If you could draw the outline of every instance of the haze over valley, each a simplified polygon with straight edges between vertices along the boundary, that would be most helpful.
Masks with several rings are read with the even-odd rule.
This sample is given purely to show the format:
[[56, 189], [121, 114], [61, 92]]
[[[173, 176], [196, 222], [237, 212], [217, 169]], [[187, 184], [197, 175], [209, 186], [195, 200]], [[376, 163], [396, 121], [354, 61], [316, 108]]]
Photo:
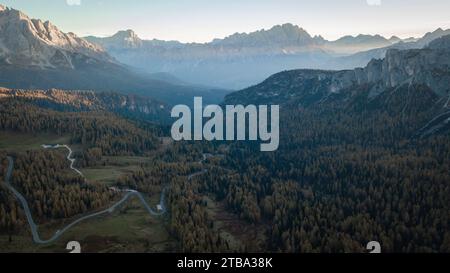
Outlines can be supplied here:
[[370, 35], [346, 36], [334, 41], [329, 41], [319, 36], [312, 36], [305, 30], [298, 26], [289, 23], [278, 25], [268, 30], [262, 30], [250, 33], [237, 33], [222, 39], [216, 39], [208, 43], [201, 44], [193, 43], [186, 44], [175, 41], [145, 40], [140, 39], [133, 30], [120, 31], [112, 37], [100, 38], [91, 36], [85, 38], [90, 42], [102, 47], [118, 60], [124, 63], [141, 69], [150, 73], [163, 72], [169, 73], [185, 81], [231, 89], [241, 89], [260, 82], [269, 76], [280, 71], [303, 68], [339, 70], [365, 66], [373, 58], [382, 59], [388, 48], [399, 48], [403, 49], [422, 48], [434, 39], [450, 34], [450, 30], [438, 29], [419, 38], [410, 38], [403, 40], [395, 36], [388, 38], [377, 35]]

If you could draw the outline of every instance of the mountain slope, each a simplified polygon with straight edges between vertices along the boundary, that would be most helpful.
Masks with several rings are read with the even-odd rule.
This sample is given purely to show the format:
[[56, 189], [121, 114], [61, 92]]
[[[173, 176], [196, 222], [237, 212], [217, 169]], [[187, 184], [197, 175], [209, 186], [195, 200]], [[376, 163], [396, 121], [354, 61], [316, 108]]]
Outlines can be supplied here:
[[105, 61], [113, 61], [113, 59], [100, 47], [88, 42], [72, 33], [67, 34], [62, 32], [48, 21], [44, 22], [40, 20], [30, 18], [20, 11], [0, 6], [0, 62], [13, 65], [29, 65], [50, 68], [75, 68], [75, 53], [82, 54], [93, 59]]

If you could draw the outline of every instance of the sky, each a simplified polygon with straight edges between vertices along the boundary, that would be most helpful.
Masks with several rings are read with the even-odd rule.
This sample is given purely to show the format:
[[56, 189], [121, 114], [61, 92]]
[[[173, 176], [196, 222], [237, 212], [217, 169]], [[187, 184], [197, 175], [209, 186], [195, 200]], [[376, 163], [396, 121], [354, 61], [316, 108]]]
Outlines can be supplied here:
[[0, 4], [21, 10], [31, 17], [50, 21], [65, 32], [73, 32], [80, 36], [94, 35], [103, 37], [112, 35], [120, 30], [133, 29], [142, 39], [178, 40], [184, 42], [208, 42], [215, 38], [222, 38], [237, 32], [250, 32], [262, 29], [268, 29], [275, 25], [289, 23], [301, 26], [312, 35], [322, 35], [325, 39], [333, 40], [346, 35], [369, 34], [380, 34], [388, 38], [393, 35], [403, 38], [414, 36], [421, 36], [440, 27], [445, 29], [450, 27], [450, 0], [279, 0], [0, 0]]

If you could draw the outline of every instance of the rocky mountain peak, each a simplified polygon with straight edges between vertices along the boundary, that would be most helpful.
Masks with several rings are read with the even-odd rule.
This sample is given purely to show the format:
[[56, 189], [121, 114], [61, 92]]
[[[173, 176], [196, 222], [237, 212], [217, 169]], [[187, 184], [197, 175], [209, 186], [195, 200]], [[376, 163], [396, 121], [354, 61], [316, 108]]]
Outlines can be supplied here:
[[395, 43], [401, 42], [402, 40], [402, 39], [396, 36], [392, 36], [389, 40], [390, 42], [394, 44]]
[[130, 29], [122, 31], [120, 31], [111, 37], [112, 40], [114, 40], [123, 47], [126, 48], [138, 48], [142, 46], [142, 41], [134, 31]]
[[5, 6], [1, 6], [0, 9], [0, 16], [5, 17], [9, 17], [9, 20], [14, 21], [26, 20], [30, 20], [30, 18], [24, 13], [22, 11], [11, 8]]
[[62, 67], [67, 68], [73, 68], [73, 63], [70, 55], [75, 54], [81, 54], [91, 58], [104, 61], [112, 61], [113, 59], [100, 47], [90, 43], [72, 33], [68, 34], [62, 32], [58, 28], [48, 21], [44, 22], [37, 19], [31, 19], [25, 14], [17, 10], [7, 8], [3, 6], [0, 10], [0, 63], [23, 65], [28, 65], [52, 68]]
[[290, 23], [286, 23], [279, 26], [276, 26], [271, 29], [273, 31], [277, 31], [275, 30], [281, 29], [285, 34], [290, 35], [288, 34], [297, 35], [305, 35], [311, 37], [307, 32], [306, 30], [296, 25], [294, 25]]
[[130, 29], [126, 30], [119, 31], [114, 35], [112, 36], [118, 39], [139, 39], [139, 38], [135, 32], [133, 30]]
[[306, 46], [315, 44], [315, 40], [307, 31], [300, 27], [289, 23], [277, 25], [267, 30], [263, 29], [258, 31], [247, 33], [236, 33], [223, 39], [217, 39], [213, 41], [213, 44], [224, 45], [229, 46], [252, 47], [294, 46]]

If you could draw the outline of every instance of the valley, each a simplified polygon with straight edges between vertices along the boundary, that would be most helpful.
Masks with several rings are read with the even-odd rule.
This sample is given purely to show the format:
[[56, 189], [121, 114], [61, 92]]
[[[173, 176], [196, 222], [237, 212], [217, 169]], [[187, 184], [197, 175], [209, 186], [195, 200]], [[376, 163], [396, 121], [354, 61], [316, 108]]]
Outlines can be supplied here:
[[[378, 242], [384, 253], [445, 253], [450, 252], [450, 61], [450, 31], [442, 28], [412, 38], [375, 34], [340, 35], [337, 39], [328, 39], [290, 23], [244, 33], [237, 33], [203, 43], [142, 39], [132, 30], [120, 31], [112, 36], [79, 35], [61, 30], [49, 21], [34, 19], [20, 10], [0, 6], [0, 253], [67, 253], [67, 242], [78, 241], [84, 253], [366, 253], [368, 242]], [[71, 6], [74, 16], [90, 5], [84, 2]], [[183, 30], [167, 28], [167, 35]], [[102, 20], [92, 26], [102, 28]], [[71, 29], [65, 23], [61, 29]]]
[[[8, 249], [17, 249], [19, 244], [21, 251], [65, 252], [62, 243], [67, 240], [78, 240], [88, 247], [83, 251], [107, 252], [112, 251], [135, 251], [139, 249], [143, 251], [172, 252], [176, 246], [173, 237], [168, 234], [166, 219], [163, 212], [153, 211], [153, 206], [146, 203], [159, 204], [164, 208], [165, 190], [161, 187], [161, 195], [156, 194], [144, 200], [141, 195], [133, 190], [120, 190], [125, 195], [119, 200], [116, 196], [117, 203], [112, 203], [112, 207], [106, 207], [99, 211], [77, 216], [72, 219], [51, 220], [40, 223], [33, 232], [34, 239], [39, 241], [33, 243], [30, 235], [20, 233], [9, 238], [4, 236], [0, 236], [5, 242], [5, 248], [0, 251], [8, 251]], [[87, 174], [85, 183], [109, 186], [113, 192], [123, 187], [117, 185], [118, 177], [135, 174], [144, 167], [152, 164], [152, 157], [122, 157], [105, 157], [105, 162], [111, 162], [112, 166], [101, 164], [102, 168], [115, 168], [119, 164], [130, 171], [122, 173], [108, 182], [100, 180], [91, 180]], [[10, 157], [5, 179], [9, 180], [13, 172], [14, 160]], [[185, 176], [188, 181], [204, 173], [205, 172], [201, 171]], [[15, 143], [5, 143], [5, 150], [11, 151], [15, 147]], [[27, 135], [13, 134], [25, 141]], [[60, 153], [62, 149], [50, 149], [52, 153]], [[37, 146], [26, 151], [43, 149]], [[72, 170], [66, 173], [80, 175]], [[28, 141], [31, 142], [37, 138], [29, 137]], [[80, 170], [84, 177], [85, 168]], [[94, 169], [94, 175], [101, 177]], [[30, 211], [27, 217], [34, 217]], [[40, 238], [53, 238], [47, 241]], [[22, 196], [22, 202], [27, 202]], [[98, 236], [99, 232], [103, 235]]]

